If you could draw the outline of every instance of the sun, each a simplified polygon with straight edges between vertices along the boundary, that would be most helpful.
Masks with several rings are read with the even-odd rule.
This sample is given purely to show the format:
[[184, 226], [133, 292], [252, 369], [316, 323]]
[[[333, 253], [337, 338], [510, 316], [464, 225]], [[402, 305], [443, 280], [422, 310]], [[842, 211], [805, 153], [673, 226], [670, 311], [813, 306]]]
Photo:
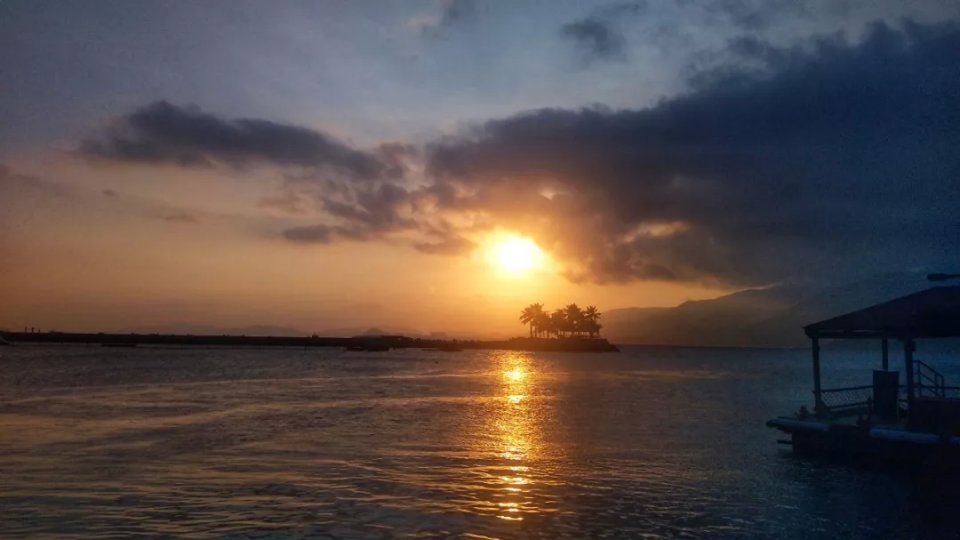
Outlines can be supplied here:
[[513, 276], [527, 276], [541, 264], [543, 257], [542, 251], [531, 239], [516, 235], [505, 235], [493, 244], [491, 252], [491, 262], [505, 274]]

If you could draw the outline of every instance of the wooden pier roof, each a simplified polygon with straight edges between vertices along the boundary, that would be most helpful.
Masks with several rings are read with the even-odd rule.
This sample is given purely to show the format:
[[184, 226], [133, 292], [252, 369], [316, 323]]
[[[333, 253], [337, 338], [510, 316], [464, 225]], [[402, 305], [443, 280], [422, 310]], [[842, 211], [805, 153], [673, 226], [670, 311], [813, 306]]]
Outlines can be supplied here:
[[931, 288], [885, 302], [843, 315], [815, 323], [804, 327], [805, 333], [812, 338], [899, 338], [903, 339], [960, 337], [960, 286], [943, 286]]

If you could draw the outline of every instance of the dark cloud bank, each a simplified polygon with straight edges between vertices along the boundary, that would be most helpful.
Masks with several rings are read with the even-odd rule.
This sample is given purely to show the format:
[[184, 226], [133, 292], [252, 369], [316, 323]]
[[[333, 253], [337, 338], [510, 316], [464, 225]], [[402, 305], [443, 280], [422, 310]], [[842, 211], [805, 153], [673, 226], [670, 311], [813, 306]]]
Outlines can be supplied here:
[[436, 177], [477, 186], [481, 193], [499, 189], [530, 195], [548, 189], [559, 194], [533, 205], [518, 204], [499, 213], [542, 212], [556, 227], [547, 241], [568, 260], [582, 261], [582, 277], [600, 281], [658, 278], [723, 282], [742, 286], [802, 277], [826, 277], [907, 265], [932, 266], [956, 261], [960, 238], [960, 61], [960, 28], [954, 24], [929, 27], [906, 23], [902, 31], [876, 24], [862, 43], [851, 47], [839, 38], [821, 39], [801, 50], [778, 50], [761, 43], [738, 43], [734, 53], [751, 56], [744, 65], [764, 64], [764, 69], [730, 67], [699, 75], [696, 91], [643, 111], [542, 110], [488, 123], [472, 138], [443, 143], [434, 149], [430, 167]]
[[83, 151], [98, 158], [186, 165], [224, 163], [234, 166], [255, 162], [328, 170], [335, 174], [310, 184], [323, 224], [287, 230], [283, 236], [297, 242], [376, 239], [403, 230], [424, 236], [414, 247], [428, 253], [458, 253], [473, 247], [464, 237], [495, 224], [529, 233], [570, 266], [570, 278], [606, 282], [657, 278], [745, 286], [801, 279], [843, 279], [873, 271], [912, 268], [941, 269], [960, 263], [960, 66], [960, 28], [955, 24], [926, 26], [905, 22], [900, 30], [877, 24], [856, 46], [839, 37], [817, 39], [798, 49], [777, 49], [754, 39], [735, 40], [727, 53], [738, 61], [696, 76], [691, 92], [644, 110], [540, 110], [488, 122], [469, 133], [436, 142], [427, 148], [425, 178], [403, 178], [403, 160], [414, 156], [407, 147], [360, 151], [313, 130], [255, 120], [227, 120], [160, 102], [133, 113], [104, 140], [84, 144]]
[[325, 169], [357, 179], [376, 179], [395, 174], [388, 163], [369, 153], [356, 150], [328, 135], [305, 128], [255, 119], [225, 120], [194, 107], [179, 107], [164, 101], [159, 101], [142, 108], [125, 117], [101, 139], [86, 141], [80, 148], [87, 157], [118, 161], [189, 166], [211, 166], [220, 162], [237, 167], [267, 163], [275, 165]]

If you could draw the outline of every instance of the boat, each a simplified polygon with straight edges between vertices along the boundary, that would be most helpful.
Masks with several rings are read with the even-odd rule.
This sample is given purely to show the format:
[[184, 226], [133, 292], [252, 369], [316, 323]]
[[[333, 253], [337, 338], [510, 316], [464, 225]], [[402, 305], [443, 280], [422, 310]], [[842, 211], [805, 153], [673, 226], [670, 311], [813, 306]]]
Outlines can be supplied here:
[[[794, 414], [770, 419], [766, 425], [787, 434], [790, 438], [781, 442], [791, 445], [795, 454], [843, 457], [887, 463], [936, 463], [953, 467], [960, 466], [960, 386], [948, 386], [943, 375], [930, 360], [922, 360], [918, 353], [918, 344], [934, 340], [960, 337], [960, 286], [934, 287], [806, 326], [804, 330], [811, 343], [813, 382], [813, 407], [802, 406]], [[833, 388], [824, 387], [821, 379], [822, 341], [851, 339], [880, 341], [880, 365], [873, 369], [871, 384]], [[902, 369], [890, 369], [890, 342], [898, 343], [902, 350]]]

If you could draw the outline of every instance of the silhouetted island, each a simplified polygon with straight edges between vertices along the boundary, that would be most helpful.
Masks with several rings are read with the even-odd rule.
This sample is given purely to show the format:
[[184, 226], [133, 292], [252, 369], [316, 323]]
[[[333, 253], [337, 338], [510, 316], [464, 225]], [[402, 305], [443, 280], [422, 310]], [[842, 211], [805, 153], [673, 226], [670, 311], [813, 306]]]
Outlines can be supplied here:
[[386, 351], [392, 349], [415, 348], [451, 352], [467, 349], [495, 349], [535, 351], [603, 352], [620, 352], [617, 347], [599, 336], [601, 314], [594, 305], [582, 310], [577, 304], [569, 304], [564, 309], [548, 314], [542, 304], [536, 303], [521, 310], [520, 321], [530, 326], [529, 337], [520, 337], [504, 340], [456, 340], [412, 338], [400, 335], [383, 335], [347, 337], [324, 337], [313, 335], [308, 337], [224, 335], [142, 334], [75, 333], [59, 332], [0, 332], [0, 343], [5, 339], [14, 342], [98, 344], [105, 347], [135, 347], [139, 345], [180, 346], [221, 346], [340, 347], [355, 351]]
[[7, 332], [0, 336], [14, 343], [20, 342], [43, 343], [70, 343], [100, 345], [108, 347], [135, 347], [141, 345], [166, 346], [242, 346], [265, 347], [340, 347], [352, 350], [379, 351], [394, 349], [416, 348], [443, 351], [452, 351], [470, 349], [497, 349], [535, 351], [612, 352], [618, 351], [616, 346], [601, 338], [588, 338], [572, 336], [555, 339], [537, 338], [514, 338], [506, 340], [447, 340], [414, 338], [396, 335], [345, 337], [324, 337], [318, 336], [298, 337], [217, 335], [132, 334], [46, 332]]

